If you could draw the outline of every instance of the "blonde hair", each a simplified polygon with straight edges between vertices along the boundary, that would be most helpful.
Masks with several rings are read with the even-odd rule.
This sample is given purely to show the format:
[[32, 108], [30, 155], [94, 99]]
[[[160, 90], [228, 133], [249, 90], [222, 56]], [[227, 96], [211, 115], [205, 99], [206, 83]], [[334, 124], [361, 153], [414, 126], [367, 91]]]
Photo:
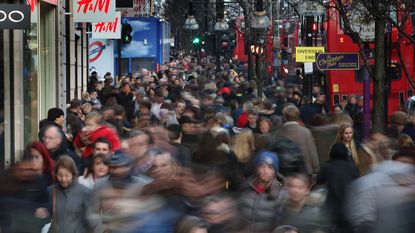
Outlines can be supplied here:
[[414, 146], [414, 142], [410, 136], [406, 134], [401, 134], [399, 137], [398, 142], [399, 140], [399, 148], [409, 147]]
[[252, 102], [248, 100], [249, 101], [244, 102], [242, 106], [243, 112], [248, 112], [248, 111], [253, 109], [253, 104]]
[[245, 163], [249, 161], [254, 153], [255, 149], [254, 136], [251, 130], [249, 129], [243, 129], [239, 135], [235, 138], [235, 141], [233, 146], [233, 150], [239, 162]]
[[353, 158], [355, 164], [359, 164], [360, 163], [359, 160], [355, 143], [353, 137], [350, 143], [345, 142], [343, 139], [343, 135], [344, 131], [348, 128], [351, 128], [354, 134], [354, 130], [351, 124], [344, 124], [340, 125], [336, 138], [335, 142], [333, 143], [344, 143], [348, 149], [349, 149], [352, 154], [352, 158]]
[[284, 117], [286, 121], [297, 121], [299, 119], [300, 113], [299, 109], [294, 105], [291, 105], [291, 104], [283, 108], [283, 112], [282, 112]]

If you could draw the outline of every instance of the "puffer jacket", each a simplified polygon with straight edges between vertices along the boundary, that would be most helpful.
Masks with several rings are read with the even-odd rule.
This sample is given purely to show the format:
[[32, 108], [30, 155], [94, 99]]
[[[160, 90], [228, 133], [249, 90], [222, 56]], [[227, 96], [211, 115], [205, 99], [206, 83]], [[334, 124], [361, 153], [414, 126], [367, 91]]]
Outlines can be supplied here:
[[288, 196], [288, 190], [284, 190], [280, 196], [281, 209], [279, 209], [278, 216], [280, 216], [278, 223], [279, 226], [284, 225], [290, 225], [296, 227], [299, 231], [303, 233], [324, 232], [328, 232], [329, 224], [327, 215], [323, 209], [324, 200], [324, 196], [319, 192], [312, 192], [307, 198], [302, 208], [298, 212], [291, 209], [291, 205]]
[[243, 191], [240, 198], [242, 221], [242, 223], [246, 224], [245, 230], [244, 232], [256, 233], [271, 232], [275, 226], [277, 219], [277, 211], [279, 207], [278, 197], [281, 189], [282, 189], [282, 184], [276, 179], [272, 180], [271, 183], [265, 192], [261, 193], [257, 191], [255, 187], [255, 183], [256, 177], [250, 177], [244, 186]]
[[414, 232], [409, 230], [413, 225], [413, 221], [407, 221], [407, 211], [409, 211], [411, 203], [414, 203], [415, 193], [415, 166], [408, 164], [390, 160], [382, 162], [366, 175], [358, 179], [351, 184], [348, 189], [348, 196], [346, 204], [347, 216], [354, 229], [354, 232], [361, 233], [365, 232], [380, 233], [385, 233], [390, 232], [399, 233]]

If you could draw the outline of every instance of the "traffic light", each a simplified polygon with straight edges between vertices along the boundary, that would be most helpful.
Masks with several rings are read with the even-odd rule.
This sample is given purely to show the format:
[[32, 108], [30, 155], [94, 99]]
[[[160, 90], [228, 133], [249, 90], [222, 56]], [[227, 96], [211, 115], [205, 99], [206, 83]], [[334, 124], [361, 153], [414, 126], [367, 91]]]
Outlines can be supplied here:
[[126, 44], [131, 43], [132, 39], [131, 32], [132, 34], [132, 26], [127, 22], [123, 23], [122, 22], [121, 37], [121, 41]]
[[312, 26], [312, 32], [315, 33], [317, 32], [318, 28], [318, 27], [317, 23], [313, 23]]
[[194, 37], [192, 43], [195, 45], [199, 45], [201, 43], [201, 39], [198, 37]]
[[233, 50], [235, 49], [236, 45], [236, 37], [234, 33], [231, 33], [229, 38], [230, 40], [230, 49]]
[[223, 34], [221, 38], [221, 46], [222, 52], [223, 52], [229, 48], [229, 44], [230, 44], [229, 38], [227, 34]]

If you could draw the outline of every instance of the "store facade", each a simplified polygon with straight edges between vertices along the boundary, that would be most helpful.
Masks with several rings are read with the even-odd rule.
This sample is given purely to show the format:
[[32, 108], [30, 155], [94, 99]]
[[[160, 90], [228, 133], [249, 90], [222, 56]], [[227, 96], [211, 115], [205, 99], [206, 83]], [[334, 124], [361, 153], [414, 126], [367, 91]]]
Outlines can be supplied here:
[[76, 97], [80, 98], [81, 92], [85, 89], [88, 72], [87, 67], [87, 44], [85, 30], [72, 22], [70, 12], [73, 2], [69, 0], [29, 0], [27, 1], [9, 1], [5, 3], [16, 4], [31, 4], [30, 17], [30, 30], [8, 29], [0, 29], [0, 159], [0, 168], [6, 168], [20, 159], [27, 143], [38, 139], [38, 122], [42, 119], [46, 118], [48, 109], [54, 107], [66, 108], [67, 100]]

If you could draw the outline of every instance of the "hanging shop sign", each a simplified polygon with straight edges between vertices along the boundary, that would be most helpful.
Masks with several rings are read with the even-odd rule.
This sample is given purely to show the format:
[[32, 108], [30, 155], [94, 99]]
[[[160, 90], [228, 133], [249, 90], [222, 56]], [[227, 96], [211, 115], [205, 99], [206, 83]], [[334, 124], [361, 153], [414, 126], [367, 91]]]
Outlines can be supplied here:
[[73, 0], [73, 10], [74, 8], [73, 17], [73, 22], [110, 22], [114, 20], [116, 16], [115, 0]]
[[110, 22], [103, 22], [93, 23], [92, 26], [92, 38], [95, 39], [120, 39], [121, 37], [121, 12], [117, 12], [114, 20]]
[[30, 29], [30, 7], [29, 5], [21, 4], [0, 4], [0, 29], [23, 29], [25, 30]]

